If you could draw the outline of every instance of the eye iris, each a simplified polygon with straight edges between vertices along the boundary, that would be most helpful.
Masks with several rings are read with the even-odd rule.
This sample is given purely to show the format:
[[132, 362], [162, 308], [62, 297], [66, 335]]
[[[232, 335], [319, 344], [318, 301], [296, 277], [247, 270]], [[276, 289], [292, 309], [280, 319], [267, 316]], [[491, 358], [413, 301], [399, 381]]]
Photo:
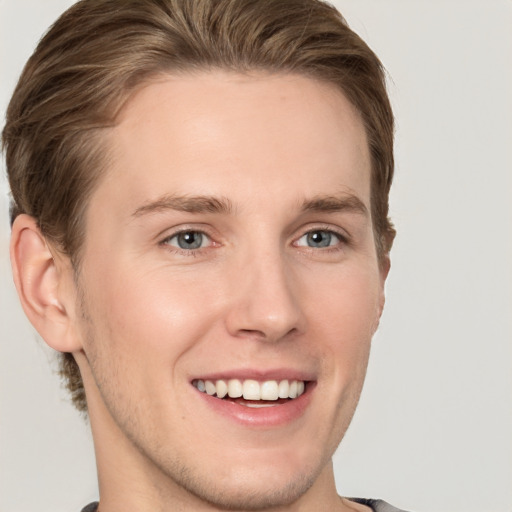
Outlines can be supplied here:
[[182, 249], [196, 249], [201, 247], [203, 239], [203, 235], [198, 232], [191, 231], [189, 232], [180, 233], [177, 237], [178, 246]]
[[312, 247], [328, 247], [331, 243], [332, 237], [331, 233], [324, 231], [316, 231], [309, 233], [307, 237], [308, 245]]

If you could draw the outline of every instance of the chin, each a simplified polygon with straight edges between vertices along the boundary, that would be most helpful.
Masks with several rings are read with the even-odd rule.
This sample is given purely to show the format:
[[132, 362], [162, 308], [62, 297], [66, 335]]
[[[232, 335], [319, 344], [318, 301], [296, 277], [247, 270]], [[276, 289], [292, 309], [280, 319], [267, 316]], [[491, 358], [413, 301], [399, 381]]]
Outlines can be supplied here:
[[269, 508], [290, 505], [304, 495], [313, 484], [318, 476], [318, 472], [309, 471], [302, 471], [298, 475], [296, 471], [286, 474], [276, 474], [275, 470], [263, 476], [257, 474], [237, 475], [233, 478], [222, 476], [218, 478], [209, 478], [205, 479], [195, 478], [191, 474], [179, 484], [188, 492], [203, 501], [224, 510], [245, 510], [249, 511], [264, 510]]

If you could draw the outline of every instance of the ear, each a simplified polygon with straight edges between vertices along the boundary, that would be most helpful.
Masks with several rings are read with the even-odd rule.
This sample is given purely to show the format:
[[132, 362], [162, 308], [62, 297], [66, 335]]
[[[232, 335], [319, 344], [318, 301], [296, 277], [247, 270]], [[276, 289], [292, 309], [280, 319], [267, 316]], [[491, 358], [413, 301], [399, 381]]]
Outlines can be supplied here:
[[375, 333], [379, 325], [380, 321], [383, 311], [385, 303], [385, 283], [390, 270], [391, 263], [390, 260], [389, 253], [384, 255], [382, 259], [379, 263], [380, 281], [380, 286], [378, 307], [377, 312], [376, 319], [373, 332]]
[[73, 277], [73, 271], [69, 259], [56, 251], [51, 251], [50, 247], [41, 233], [34, 218], [21, 213], [13, 222], [10, 249], [11, 262], [15, 285], [24, 311], [31, 323], [49, 346], [60, 352], [73, 352], [81, 348], [74, 320], [76, 293]]

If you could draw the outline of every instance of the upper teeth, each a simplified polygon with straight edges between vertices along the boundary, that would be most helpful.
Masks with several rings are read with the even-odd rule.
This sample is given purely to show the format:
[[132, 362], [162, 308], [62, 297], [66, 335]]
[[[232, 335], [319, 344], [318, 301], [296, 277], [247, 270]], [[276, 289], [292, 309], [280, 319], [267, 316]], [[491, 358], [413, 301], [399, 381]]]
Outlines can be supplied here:
[[204, 392], [210, 395], [215, 395], [220, 398], [224, 398], [226, 395], [232, 398], [237, 398], [242, 397], [247, 400], [265, 400], [274, 401], [280, 398], [289, 398], [293, 399], [303, 394], [305, 389], [305, 382], [294, 380], [280, 380], [282, 381], [271, 380], [260, 382], [249, 379], [245, 380], [233, 379], [228, 380], [218, 380], [214, 381], [206, 380], [194, 380], [193, 384], [199, 391]]

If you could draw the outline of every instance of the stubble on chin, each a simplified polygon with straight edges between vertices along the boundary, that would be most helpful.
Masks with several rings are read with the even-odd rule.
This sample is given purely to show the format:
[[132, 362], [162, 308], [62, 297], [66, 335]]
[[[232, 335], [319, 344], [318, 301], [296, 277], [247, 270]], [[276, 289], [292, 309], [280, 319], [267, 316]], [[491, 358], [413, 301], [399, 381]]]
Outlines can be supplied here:
[[[170, 490], [169, 503], [177, 502], [177, 498], [184, 506], [183, 510], [190, 510], [191, 500], [197, 500], [198, 504], [207, 504], [219, 510], [256, 512], [283, 506], [288, 506], [299, 500], [313, 485], [324, 466], [320, 467], [315, 471], [310, 468], [298, 474], [293, 475], [292, 479], [280, 486], [271, 487], [260, 482], [247, 480], [227, 482], [214, 476], [206, 477], [197, 471], [178, 460], [173, 460], [166, 464], [167, 468], [162, 468], [173, 483], [174, 492], [168, 487], [160, 489], [160, 493], [167, 494]], [[175, 485], [179, 487], [177, 494]]]

